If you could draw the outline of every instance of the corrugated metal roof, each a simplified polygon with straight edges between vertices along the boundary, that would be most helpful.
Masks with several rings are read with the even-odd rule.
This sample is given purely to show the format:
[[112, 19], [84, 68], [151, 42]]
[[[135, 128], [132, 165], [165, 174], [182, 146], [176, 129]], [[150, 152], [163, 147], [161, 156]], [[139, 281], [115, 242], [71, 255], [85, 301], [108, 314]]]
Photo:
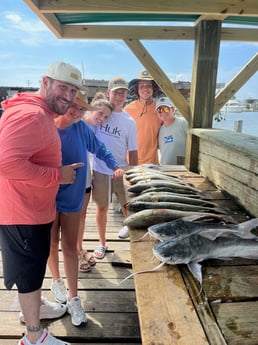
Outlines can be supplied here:
[[[141, 22], [191, 22], [193, 23], [201, 16], [192, 14], [153, 14], [131, 13], [79, 13], [56, 13], [55, 15], [58, 20], [61, 24], [72, 24], [95, 23], [130, 22], [134, 23]], [[258, 26], [258, 18], [256, 17], [232, 16], [228, 16], [223, 20], [223, 24], [249, 25], [253, 25]]]

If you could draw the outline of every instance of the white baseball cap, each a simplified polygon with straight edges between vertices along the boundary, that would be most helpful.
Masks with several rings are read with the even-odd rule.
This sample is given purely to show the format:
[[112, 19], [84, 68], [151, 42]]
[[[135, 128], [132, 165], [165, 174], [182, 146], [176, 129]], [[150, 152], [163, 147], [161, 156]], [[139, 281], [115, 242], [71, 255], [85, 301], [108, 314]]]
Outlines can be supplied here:
[[156, 102], [156, 109], [155, 107], [156, 111], [160, 106], [165, 106], [172, 107], [173, 105], [173, 104], [168, 97], [163, 97], [159, 98]]
[[82, 76], [80, 71], [75, 67], [72, 65], [68, 63], [57, 61], [48, 66], [44, 75], [53, 79], [68, 83], [73, 85], [81, 90], [86, 90], [86, 88], [83, 82]]

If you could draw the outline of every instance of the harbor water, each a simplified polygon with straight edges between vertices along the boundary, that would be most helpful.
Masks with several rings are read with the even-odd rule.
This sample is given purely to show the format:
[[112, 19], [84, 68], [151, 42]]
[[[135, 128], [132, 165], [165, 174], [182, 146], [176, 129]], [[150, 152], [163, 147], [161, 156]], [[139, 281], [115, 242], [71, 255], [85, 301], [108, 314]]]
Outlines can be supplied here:
[[[258, 112], [251, 112], [231, 113], [229, 112], [225, 114], [224, 113], [218, 114], [215, 115], [213, 119], [213, 123], [212, 127], [218, 129], [224, 129], [234, 131], [239, 123], [242, 128], [241, 132], [245, 134], [253, 135], [254, 136], [258, 136]], [[238, 122], [241, 120], [242, 124]]]

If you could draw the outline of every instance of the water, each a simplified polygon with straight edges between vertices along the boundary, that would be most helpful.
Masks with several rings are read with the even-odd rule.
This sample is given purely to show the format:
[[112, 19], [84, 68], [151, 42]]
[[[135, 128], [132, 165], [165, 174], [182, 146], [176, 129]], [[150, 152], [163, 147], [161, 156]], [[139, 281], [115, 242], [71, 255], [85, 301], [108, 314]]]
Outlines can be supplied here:
[[218, 129], [224, 129], [234, 131], [235, 126], [235, 122], [241, 120], [243, 121], [242, 129], [242, 133], [251, 135], [256, 136], [258, 136], [258, 112], [251, 112], [233, 113], [229, 113], [228, 111], [228, 113], [224, 115], [222, 113], [222, 117], [226, 118], [221, 120], [222, 121], [217, 121], [215, 120], [216, 116], [214, 116], [213, 123], [212, 127]]

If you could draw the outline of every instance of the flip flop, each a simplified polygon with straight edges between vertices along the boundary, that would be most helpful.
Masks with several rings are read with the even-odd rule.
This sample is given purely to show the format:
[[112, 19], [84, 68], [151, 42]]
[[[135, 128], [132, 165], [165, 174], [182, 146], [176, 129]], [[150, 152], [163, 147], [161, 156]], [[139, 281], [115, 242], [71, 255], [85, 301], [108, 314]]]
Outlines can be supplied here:
[[99, 259], [103, 259], [105, 255], [106, 251], [108, 247], [106, 246], [97, 246], [94, 251], [94, 254], [95, 258]]

